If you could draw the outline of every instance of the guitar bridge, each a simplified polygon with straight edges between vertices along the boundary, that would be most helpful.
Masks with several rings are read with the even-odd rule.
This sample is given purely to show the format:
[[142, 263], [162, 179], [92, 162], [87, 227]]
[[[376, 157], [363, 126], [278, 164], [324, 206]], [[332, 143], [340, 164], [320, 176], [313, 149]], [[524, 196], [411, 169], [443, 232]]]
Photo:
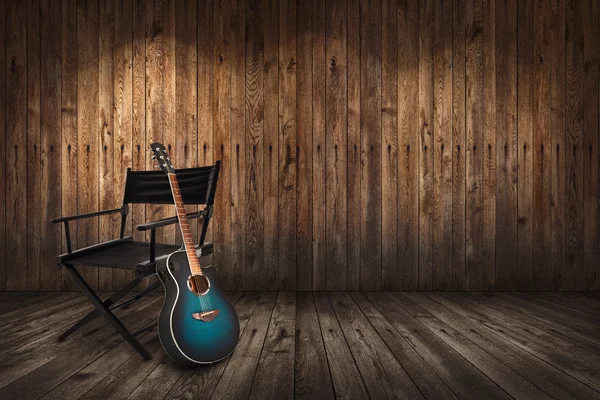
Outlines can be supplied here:
[[192, 313], [192, 316], [194, 319], [206, 322], [212, 321], [215, 317], [219, 315], [219, 309], [209, 311], [200, 313]]

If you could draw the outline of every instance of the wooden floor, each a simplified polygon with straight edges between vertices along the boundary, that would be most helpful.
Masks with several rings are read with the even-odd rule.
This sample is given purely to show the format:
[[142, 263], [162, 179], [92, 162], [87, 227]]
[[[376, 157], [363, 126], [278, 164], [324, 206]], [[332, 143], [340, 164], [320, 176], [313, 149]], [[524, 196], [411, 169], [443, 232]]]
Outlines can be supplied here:
[[[57, 342], [57, 336], [91, 308], [84, 298], [76, 293], [0, 293], [0, 399], [169, 399], [184, 398], [247, 399], [321, 398], [500, 399], [600, 399], [600, 293], [525, 293], [521, 294], [407, 293], [272, 293], [228, 293], [239, 314], [242, 332], [239, 344], [231, 357], [213, 366], [183, 369], [165, 356], [154, 329], [142, 334], [140, 339], [153, 355], [152, 361], [144, 361], [103, 320], [97, 320], [64, 342]], [[117, 314], [132, 331], [151, 324], [161, 305], [162, 295], [155, 294]]]

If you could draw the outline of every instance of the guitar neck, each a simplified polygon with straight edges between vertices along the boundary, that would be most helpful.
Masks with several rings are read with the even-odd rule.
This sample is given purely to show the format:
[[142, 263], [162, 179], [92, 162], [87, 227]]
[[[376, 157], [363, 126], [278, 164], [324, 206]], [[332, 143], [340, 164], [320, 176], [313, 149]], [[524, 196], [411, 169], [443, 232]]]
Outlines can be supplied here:
[[192, 232], [187, 217], [177, 178], [174, 173], [169, 173], [168, 175], [176, 209], [182, 236], [190, 267], [192, 274], [197, 274], [202, 275], [202, 271], [196, 251], [194, 240], [192, 236]]

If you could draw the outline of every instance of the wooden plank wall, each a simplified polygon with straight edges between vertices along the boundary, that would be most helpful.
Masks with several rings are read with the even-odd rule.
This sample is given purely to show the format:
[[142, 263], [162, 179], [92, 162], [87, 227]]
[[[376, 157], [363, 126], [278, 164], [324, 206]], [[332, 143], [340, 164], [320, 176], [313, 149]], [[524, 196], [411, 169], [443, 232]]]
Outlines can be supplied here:
[[[65, 248], [61, 227], [49, 225], [49, 218], [119, 206], [127, 167], [153, 168], [146, 146], [155, 139], [166, 143], [179, 167], [224, 161], [209, 239], [215, 242], [215, 254], [209, 258], [218, 268], [224, 289], [238, 290], [598, 290], [600, 282], [599, 175], [599, 8], [596, 0], [152, 0], [4, 0], [0, 7], [0, 138], [2, 178], [0, 184], [0, 290], [73, 290], [74, 285], [54, 267], [54, 256]], [[80, 247], [118, 235], [118, 218], [108, 217], [72, 224], [73, 245]], [[127, 281], [131, 273], [84, 268], [84, 276], [96, 289], [113, 290]], [[134, 206], [126, 231], [140, 240], [148, 239], [133, 230], [135, 224], [173, 214], [172, 206]], [[169, 242], [181, 240], [174, 226], [161, 231], [158, 239]]]

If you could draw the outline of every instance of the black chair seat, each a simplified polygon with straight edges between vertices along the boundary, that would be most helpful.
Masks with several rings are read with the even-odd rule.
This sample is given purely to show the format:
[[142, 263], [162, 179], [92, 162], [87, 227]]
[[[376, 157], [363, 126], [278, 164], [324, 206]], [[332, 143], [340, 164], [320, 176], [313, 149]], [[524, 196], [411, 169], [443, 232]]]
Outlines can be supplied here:
[[[125, 241], [116, 244], [108, 248], [99, 249], [95, 251], [68, 259], [69, 263], [75, 265], [82, 265], [106, 267], [135, 270], [137, 265], [148, 261], [150, 253], [150, 243], [145, 242]], [[182, 247], [178, 245], [156, 243], [156, 258], [172, 253]]]

